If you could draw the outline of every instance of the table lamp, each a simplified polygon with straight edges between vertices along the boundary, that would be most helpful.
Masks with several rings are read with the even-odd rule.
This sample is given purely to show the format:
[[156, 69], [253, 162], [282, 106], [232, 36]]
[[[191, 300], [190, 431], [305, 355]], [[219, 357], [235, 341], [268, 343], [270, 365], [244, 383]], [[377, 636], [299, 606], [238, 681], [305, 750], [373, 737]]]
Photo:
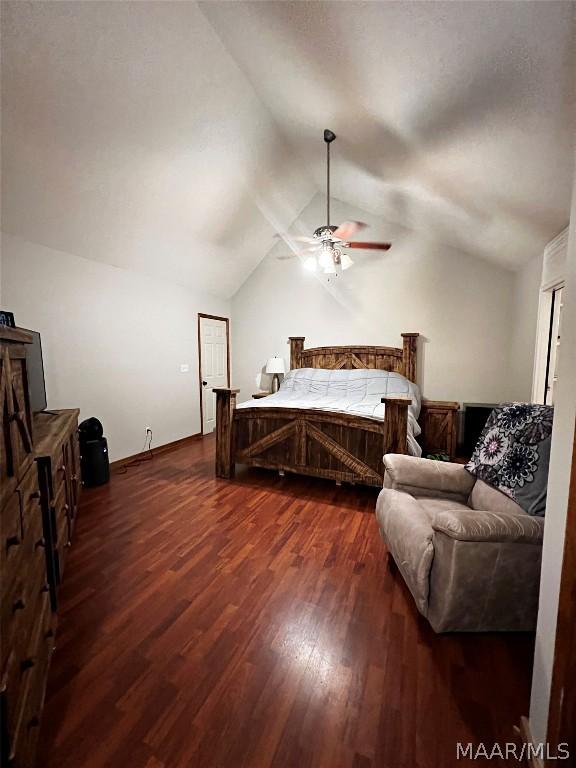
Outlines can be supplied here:
[[266, 374], [273, 374], [272, 385], [271, 389], [272, 393], [278, 392], [280, 385], [279, 374], [285, 374], [285, 368], [284, 359], [276, 356], [269, 358], [269, 359], [266, 365]]

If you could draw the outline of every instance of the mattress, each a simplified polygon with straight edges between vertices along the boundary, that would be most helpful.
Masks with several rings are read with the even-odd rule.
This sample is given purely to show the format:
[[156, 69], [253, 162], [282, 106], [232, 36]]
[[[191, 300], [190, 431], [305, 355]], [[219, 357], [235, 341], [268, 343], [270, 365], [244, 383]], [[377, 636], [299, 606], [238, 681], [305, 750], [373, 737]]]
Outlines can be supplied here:
[[278, 392], [262, 399], [252, 400], [238, 404], [236, 408], [284, 408], [315, 409], [339, 413], [346, 413], [379, 421], [385, 419], [385, 405], [380, 402], [383, 396], [403, 396], [412, 398], [412, 403], [408, 408], [408, 433], [407, 437], [409, 454], [421, 456], [421, 449], [416, 440], [421, 431], [417, 420], [420, 413], [421, 397], [419, 388], [399, 373], [370, 369], [334, 370], [304, 368], [288, 371]]

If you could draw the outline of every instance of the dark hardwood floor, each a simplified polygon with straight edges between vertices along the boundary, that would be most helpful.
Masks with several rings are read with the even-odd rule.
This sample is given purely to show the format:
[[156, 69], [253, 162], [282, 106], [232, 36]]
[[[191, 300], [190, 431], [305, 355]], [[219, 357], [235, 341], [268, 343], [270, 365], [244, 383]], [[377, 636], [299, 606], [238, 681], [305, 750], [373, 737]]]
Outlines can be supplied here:
[[297, 768], [444, 768], [467, 763], [456, 759], [456, 742], [512, 741], [512, 727], [528, 709], [533, 642], [530, 635], [435, 635], [417, 613], [399, 574], [389, 567], [373, 513], [376, 489], [336, 487], [333, 483], [253, 470], [240, 471], [235, 481], [216, 481], [213, 471], [214, 441], [209, 437], [114, 476], [109, 486], [84, 491], [74, 545], [70, 553], [61, 594], [60, 619], [40, 743], [40, 768], [263, 768], [285, 766]]

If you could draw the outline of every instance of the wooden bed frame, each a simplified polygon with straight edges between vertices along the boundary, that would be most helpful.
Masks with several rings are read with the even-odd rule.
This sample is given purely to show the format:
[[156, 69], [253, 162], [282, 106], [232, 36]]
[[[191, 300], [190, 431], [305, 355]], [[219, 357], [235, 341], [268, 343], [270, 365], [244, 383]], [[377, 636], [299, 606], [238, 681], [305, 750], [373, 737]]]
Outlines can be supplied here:
[[[383, 481], [383, 467], [382, 458], [385, 453], [407, 453], [407, 418], [410, 399], [401, 397], [382, 397], [387, 409], [383, 422], [350, 414], [326, 412], [322, 410], [264, 407], [236, 409], [237, 389], [214, 388], [216, 396], [216, 476], [228, 479], [233, 477], [236, 463], [277, 470], [281, 473], [291, 472], [353, 483], [381, 486]], [[349, 346], [304, 348], [305, 337], [290, 337], [290, 368], [359, 369], [377, 369], [397, 372], [416, 383], [418, 333], [403, 333], [403, 346], [399, 348], [372, 346]]]

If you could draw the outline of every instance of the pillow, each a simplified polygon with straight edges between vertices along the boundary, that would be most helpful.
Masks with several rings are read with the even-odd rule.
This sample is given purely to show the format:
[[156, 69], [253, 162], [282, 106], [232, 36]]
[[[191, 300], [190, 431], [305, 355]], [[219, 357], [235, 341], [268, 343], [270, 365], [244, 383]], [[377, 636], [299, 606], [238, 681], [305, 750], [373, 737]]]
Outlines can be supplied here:
[[553, 408], [549, 406], [520, 403], [506, 403], [495, 408], [489, 417], [471, 459], [464, 467], [473, 475], [512, 498], [529, 515], [544, 516], [545, 512], [548, 474], [553, 417]]

